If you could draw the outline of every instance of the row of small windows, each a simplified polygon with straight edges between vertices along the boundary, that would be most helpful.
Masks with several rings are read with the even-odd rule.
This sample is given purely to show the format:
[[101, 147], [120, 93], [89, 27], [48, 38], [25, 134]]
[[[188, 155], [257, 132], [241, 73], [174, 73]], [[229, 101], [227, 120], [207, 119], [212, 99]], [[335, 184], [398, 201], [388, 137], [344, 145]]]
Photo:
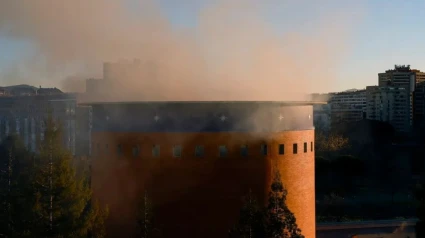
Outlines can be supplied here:
[[[182, 157], [182, 145], [175, 145], [172, 149], [173, 153], [173, 157], [178, 158]], [[228, 153], [228, 149], [225, 145], [221, 145], [218, 147], [219, 157], [226, 157]], [[195, 157], [204, 157], [204, 146], [199, 145], [195, 147]], [[152, 150], [152, 157], [160, 157], [160, 145], [153, 145]], [[240, 154], [242, 157], [246, 157], [249, 155], [248, 150], [248, 145], [241, 145], [240, 150]], [[141, 150], [139, 145], [137, 145], [132, 147], [132, 155], [137, 158], [140, 154]], [[278, 155], [285, 155], [285, 144], [278, 144]], [[260, 151], [262, 155], [268, 155], [269, 150], [267, 144], [263, 144]], [[298, 144], [294, 143], [292, 146], [292, 154], [298, 154]], [[123, 147], [120, 143], [117, 147], [117, 154], [122, 156], [123, 152]], [[308, 152], [308, 143], [304, 141], [303, 146], [303, 152], [306, 153]], [[313, 151], [313, 142], [310, 142], [310, 151]], [[106, 144], [104, 149], [108, 150], [109, 148], [108, 144]], [[100, 144], [97, 144], [97, 150], [100, 151]]]

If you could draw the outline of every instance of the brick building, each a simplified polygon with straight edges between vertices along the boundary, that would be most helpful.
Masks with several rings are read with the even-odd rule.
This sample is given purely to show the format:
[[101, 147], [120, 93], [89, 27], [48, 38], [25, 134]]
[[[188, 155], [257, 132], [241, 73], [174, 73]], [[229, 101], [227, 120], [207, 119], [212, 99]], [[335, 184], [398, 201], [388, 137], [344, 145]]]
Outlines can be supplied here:
[[241, 198], [251, 189], [261, 203], [265, 203], [271, 182], [273, 170], [278, 169], [281, 173], [283, 182], [288, 191], [287, 205], [294, 213], [305, 237], [315, 238], [315, 197], [313, 108], [311, 103], [270, 102], [123, 102], [121, 103], [89, 103], [93, 111], [92, 146], [92, 186], [95, 197], [110, 207], [110, 216], [108, 222], [108, 234], [112, 237], [129, 237], [135, 233], [137, 206], [145, 189], [151, 195], [155, 218], [155, 225], [164, 237], [198, 237], [213, 238], [228, 237], [228, 231], [237, 221], [241, 205]]

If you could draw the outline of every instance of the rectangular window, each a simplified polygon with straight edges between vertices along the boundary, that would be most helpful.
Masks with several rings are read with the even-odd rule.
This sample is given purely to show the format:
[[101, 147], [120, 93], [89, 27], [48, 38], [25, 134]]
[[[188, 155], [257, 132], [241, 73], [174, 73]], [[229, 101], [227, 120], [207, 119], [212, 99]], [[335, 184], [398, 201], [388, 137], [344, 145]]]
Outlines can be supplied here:
[[160, 155], [160, 146], [158, 145], [154, 145], [152, 148], [152, 156], [155, 157], [159, 157]]
[[139, 145], [135, 145], [132, 150], [133, 157], [138, 157], [140, 154], [140, 146]]
[[307, 153], [307, 149], [308, 151], [307, 146], [307, 142], [304, 142], [304, 153]]
[[180, 158], [182, 153], [182, 147], [178, 145], [176, 146], [174, 146], [173, 149], [173, 156], [176, 158]]
[[226, 157], [227, 155], [227, 150], [226, 146], [222, 145], [223, 146], [219, 146], [219, 157]]
[[268, 149], [267, 144], [263, 144], [262, 146], [261, 144], [261, 151], [262, 155], [267, 155], [268, 153]]
[[201, 146], [199, 145], [195, 147], [195, 156], [198, 157], [203, 157], [204, 153], [204, 146]]
[[118, 144], [117, 149], [117, 153], [118, 155], [122, 155], [122, 145], [120, 144]]
[[242, 145], [241, 148], [241, 156], [246, 157], [248, 156], [248, 146], [246, 145]]
[[311, 145], [311, 151], [313, 151], [313, 143], [312, 141], [310, 147]]
[[105, 144], [105, 152], [108, 153], [109, 149], [109, 145], [107, 144]]
[[297, 154], [297, 145], [295, 142], [293, 145], [293, 154]]
[[282, 155], [284, 154], [284, 144], [280, 144], [279, 147], [279, 154]]

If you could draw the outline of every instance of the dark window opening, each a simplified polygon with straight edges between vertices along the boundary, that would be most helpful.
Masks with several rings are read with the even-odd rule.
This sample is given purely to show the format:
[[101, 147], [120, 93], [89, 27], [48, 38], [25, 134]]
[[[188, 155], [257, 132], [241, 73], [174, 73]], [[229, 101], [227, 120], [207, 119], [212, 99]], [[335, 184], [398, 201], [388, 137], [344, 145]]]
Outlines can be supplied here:
[[261, 151], [262, 155], [267, 155], [268, 153], [268, 149], [267, 144], [263, 144], [262, 146], [261, 144]]
[[158, 145], [154, 145], [152, 149], [152, 156], [155, 157], [159, 157], [160, 155], [160, 146]]
[[279, 147], [279, 154], [282, 155], [284, 154], [284, 144], [280, 144]]
[[140, 147], [141, 146], [137, 145], [133, 147], [133, 157], [138, 157], [140, 153]]
[[196, 146], [195, 149], [195, 156], [198, 157], [203, 157], [204, 153], [204, 146]]
[[118, 155], [122, 155], [122, 145], [120, 144], [118, 144], [117, 149], [117, 153]]
[[304, 153], [307, 153], [308, 148], [307, 150], [307, 144], [308, 143], [304, 142]]
[[295, 142], [293, 145], [293, 154], [297, 154], [297, 145]]
[[180, 146], [174, 146], [173, 149], [173, 156], [176, 158], [180, 158], [182, 153], [182, 147]]
[[248, 156], [248, 146], [246, 145], [242, 145], [241, 148], [241, 156], [246, 157]]
[[222, 145], [223, 146], [219, 146], [219, 155], [220, 157], [224, 157], [227, 156], [227, 150], [226, 146]]

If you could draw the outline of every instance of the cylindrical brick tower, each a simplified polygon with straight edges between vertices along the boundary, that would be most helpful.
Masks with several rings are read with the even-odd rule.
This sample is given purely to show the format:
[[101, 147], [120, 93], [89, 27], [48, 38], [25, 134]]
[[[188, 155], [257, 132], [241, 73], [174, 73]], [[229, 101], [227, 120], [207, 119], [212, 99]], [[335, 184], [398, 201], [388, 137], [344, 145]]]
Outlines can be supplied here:
[[154, 206], [155, 228], [164, 237], [209, 237], [213, 238], [228, 237], [228, 231], [238, 220], [242, 197], [251, 189], [261, 203], [266, 203], [274, 168], [281, 172], [282, 181], [288, 192], [287, 205], [294, 213], [303, 235], [308, 238], [315, 238], [314, 136], [312, 103], [278, 102], [130, 102], [128, 103], [90, 103], [93, 109], [92, 150], [92, 186], [95, 197], [110, 207], [110, 216], [108, 222], [108, 236], [132, 236], [136, 231], [136, 218], [137, 205], [144, 190], [149, 192]]

